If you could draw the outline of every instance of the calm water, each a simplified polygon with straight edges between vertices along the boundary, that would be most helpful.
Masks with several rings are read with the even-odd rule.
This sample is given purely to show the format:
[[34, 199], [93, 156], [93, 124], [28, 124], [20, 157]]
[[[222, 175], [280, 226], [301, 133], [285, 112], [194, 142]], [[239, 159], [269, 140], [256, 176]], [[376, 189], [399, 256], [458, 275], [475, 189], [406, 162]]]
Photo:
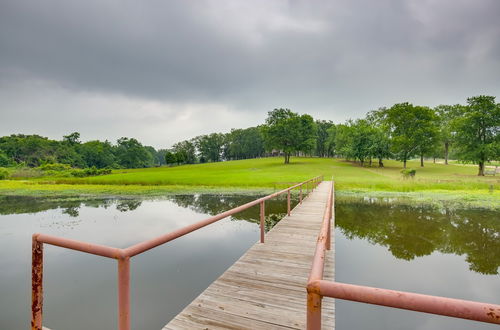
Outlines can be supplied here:
[[[336, 213], [336, 281], [371, 286], [500, 304], [500, 212], [480, 210], [467, 210], [453, 211], [445, 209], [439, 210], [426, 207], [412, 207], [366, 202], [338, 201]], [[336, 319], [337, 329], [492, 329], [498, 329], [498, 326], [476, 322], [351, 302], [336, 300]]]
[[[336, 277], [337, 281], [496, 303], [500, 303], [500, 214], [496, 212], [473, 210], [456, 211], [388, 205], [377, 203], [339, 200], [337, 204], [336, 255]], [[29, 324], [31, 233], [40, 232], [119, 247], [124, 247], [194, 222], [254, 199], [248, 196], [187, 195], [156, 201], [120, 200], [78, 200], [54, 201], [42, 199], [0, 197], [0, 329], [27, 329]], [[160, 329], [246, 251], [258, 238], [258, 207], [229, 218], [132, 259], [132, 317], [134, 329]], [[54, 330], [71, 329], [116, 329], [116, 261], [45, 245], [45, 282], [44, 324]], [[337, 329], [499, 329], [495, 326], [337, 300]], [[265, 202], [272, 213], [279, 214], [285, 212], [285, 201]]]

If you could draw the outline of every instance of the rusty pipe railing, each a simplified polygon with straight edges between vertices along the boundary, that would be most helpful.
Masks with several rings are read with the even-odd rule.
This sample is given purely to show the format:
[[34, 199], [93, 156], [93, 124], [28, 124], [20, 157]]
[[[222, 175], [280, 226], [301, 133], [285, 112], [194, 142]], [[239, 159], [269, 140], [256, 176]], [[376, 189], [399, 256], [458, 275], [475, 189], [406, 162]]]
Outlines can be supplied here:
[[134, 245], [124, 249], [117, 248], [43, 234], [35, 233], [32, 238], [32, 305], [31, 326], [32, 330], [42, 330], [43, 312], [43, 244], [48, 244], [118, 260], [118, 330], [130, 330], [130, 258], [144, 252], [232, 215], [240, 212], [256, 205], [260, 205], [260, 242], [264, 244], [265, 224], [265, 201], [287, 192], [287, 214], [290, 215], [291, 209], [291, 189], [300, 188], [300, 202], [302, 202], [302, 186], [306, 185], [308, 191], [314, 188], [323, 180], [323, 176], [318, 176], [308, 180], [224, 212], [166, 234]]
[[434, 296], [362, 286], [328, 281], [323, 280], [323, 276], [326, 250], [330, 250], [331, 234], [331, 225], [334, 220], [334, 183], [332, 179], [332, 185], [329, 192], [329, 199], [324, 214], [322, 226], [319, 233], [315, 253], [307, 286], [307, 330], [321, 330], [321, 305], [323, 296], [396, 308], [466, 319], [483, 322], [500, 324], [500, 305]]

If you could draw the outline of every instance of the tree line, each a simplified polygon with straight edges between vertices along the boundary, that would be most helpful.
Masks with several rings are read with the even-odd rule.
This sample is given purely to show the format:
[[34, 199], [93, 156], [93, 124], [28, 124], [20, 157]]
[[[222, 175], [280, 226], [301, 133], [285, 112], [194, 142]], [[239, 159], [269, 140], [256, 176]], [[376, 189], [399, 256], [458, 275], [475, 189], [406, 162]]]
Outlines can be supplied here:
[[432, 108], [406, 102], [368, 112], [365, 117], [336, 124], [328, 120], [315, 120], [308, 114], [299, 114], [287, 109], [279, 108], [269, 112], [263, 125], [241, 129], [233, 129], [228, 133], [211, 133], [175, 143], [171, 148], [156, 150], [152, 147], [143, 145], [134, 138], [121, 138], [114, 144], [97, 140], [81, 143], [79, 133], [73, 133], [58, 141], [35, 135], [13, 135], [0, 138], [0, 166], [23, 164], [33, 167], [48, 163], [68, 164], [74, 167], [119, 168], [136, 168], [166, 165], [189, 164], [253, 158], [277, 155], [284, 156], [284, 163], [289, 163], [292, 156], [342, 157], [357, 162], [363, 166], [376, 164], [383, 168], [385, 159], [397, 159], [406, 169], [407, 161], [416, 157], [420, 158], [420, 165], [424, 167], [424, 158], [443, 158], [446, 165], [450, 157], [465, 162], [478, 164], [478, 175], [484, 175], [485, 164], [500, 157], [500, 104], [495, 102], [495, 97], [482, 95], [468, 98], [466, 104], [442, 105]]
[[461, 161], [478, 164], [478, 175], [484, 175], [485, 164], [500, 157], [500, 104], [495, 102], [495, 97], [482, 95], [468, 98], [466, 104], [442, 105], [433, 108], [425, 106], [416, 105], [406, 102], [368, 112], [364, 119], [348, 120], [340, 125], [327, 120], [315, 120], [308, 114], [300, 115], [288, 109], [279, 108], [269, 112], [265, 124], [243, 130], [233, 130], [227, 134], [213, 133], [177, 143], [167, 153], [167, 164], [177, 164], [250, 158], [278, 154], [284, 157], [284, 162], [289, 164], [291, 156], [341, 157], [358, 162], [363, 166], [376, 161], [379, 167], [384, 167], [384, 159], [397, 159], [406, 169], [407, 161], [416, 157], [420, 158], [420, 166], [424, 167], [424, 158], [443, 158], [446, 165], [450, 157]]
[[89, 168], [94, 167], [99, 169], [108, 168], [142, 168], [165, 164], [165, 156], [166, 150], [157, 150], [150, 146], [144, 146], [137, 139], [124, 137], [117, 140], [115, 145], [108, 141], [94, 140], [82, 143], [78, 131], [63, 137], [60, 141], [37, 135], [30, 135], [16, 134], [8, 136], [0, 137], [0, 167], [17, 166], [37, 167], [47, 164], [66, 164], [76, 168]]

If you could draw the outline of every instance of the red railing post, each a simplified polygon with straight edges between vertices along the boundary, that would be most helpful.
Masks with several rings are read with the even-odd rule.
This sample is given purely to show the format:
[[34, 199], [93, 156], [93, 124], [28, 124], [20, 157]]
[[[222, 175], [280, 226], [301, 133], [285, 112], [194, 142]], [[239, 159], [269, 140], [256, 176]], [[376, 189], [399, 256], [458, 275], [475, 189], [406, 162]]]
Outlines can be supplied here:
[[261, 201], [260, 204], [260, 242], [263, 243], [264, 243], [265, 228], [265, 201]]
[[290, 216], [291, 212], [291, 203], [290, 196], [291, 198], [290, 194], [291, 196], [290, 190], [288, 190], [287, 195], [287, 215]]
[[306, 318], [307, 326], [307, 330], [321, 330], [322, 306], [321, 308], [322, 302], [322, 296], [316, 293], [312, 292], [308, 292], [307, 297], [307, 314]]
[[130, 258], [127, 256], [121, 256], [118, 260], [118, 324], [119, 330], [130, 330]]
[[32, 305], [31, 330], [42, 330], [42, 320], [43, 298], [43, 243], [37, 241], [37, 234], [34, 234], [32, 238]]

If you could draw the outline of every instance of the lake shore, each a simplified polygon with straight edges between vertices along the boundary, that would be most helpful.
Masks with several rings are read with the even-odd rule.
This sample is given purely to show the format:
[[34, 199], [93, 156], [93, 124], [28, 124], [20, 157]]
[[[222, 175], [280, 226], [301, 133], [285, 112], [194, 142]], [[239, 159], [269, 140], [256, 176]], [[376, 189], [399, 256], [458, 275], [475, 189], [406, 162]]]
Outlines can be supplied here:
[[[0, 184], [0, 196], [25, 196], [45, 198], [118, 198], [151, 199], [160, 199], [164, 196], [190, 194], [224, 194], [247, 195], [263, 195], [278, 191], [281, 187], [226, 187], [208, 186], [174, 185], [167, 186], [161, 185], [99, 185], [85, 184], [50, 184], [16, 180], [2, 180]], [[500, 192], [496, 190], [476, 191], [456, 190], [452, 191], [446, 190], [432, 190], [407, 192], [395, 191], [381, 191], [366, 189], [340, 189], [336, 188], [336, 197], [343, 200], [350, 199], [362, 199], [368, 202], [413, 205], [425, 205], [441, 207], [443, 206], [455, 208], [480, 208], [494, 210], [500, 210]]]
[[401, 163], [393, 160], [385, 161], [385, 167], [366, 166], [340, 159], [299, 157], [292, 158], [291, 164], [284, 165], [281, 158], [270, 157], [254, 159], [168, 167], [113, 170], [111, 174], [81, 178], [66, 177], [64, 171], [60, 175], [29, 178], [18, 178], [11, 180], [0, 180], [0, 195], [10, 196], [59, 197], [86, 197], [159, 198], [163, 196], [185, 194], [230, 194], [265, 195], [322, 174], [326, 180], [334, 178], [337, 197], [384, 201], [393, 203], [439, 205], [493, 209], [500, 209], [500, 178], [495, 176], [478, 177], [476, 167], [458, 164], [446, 165], [427, 161], [422, 169], [418, 161], [409, 161], [407, 166], [417, 170], [414, 178], [404, 178], [401, 173]]

